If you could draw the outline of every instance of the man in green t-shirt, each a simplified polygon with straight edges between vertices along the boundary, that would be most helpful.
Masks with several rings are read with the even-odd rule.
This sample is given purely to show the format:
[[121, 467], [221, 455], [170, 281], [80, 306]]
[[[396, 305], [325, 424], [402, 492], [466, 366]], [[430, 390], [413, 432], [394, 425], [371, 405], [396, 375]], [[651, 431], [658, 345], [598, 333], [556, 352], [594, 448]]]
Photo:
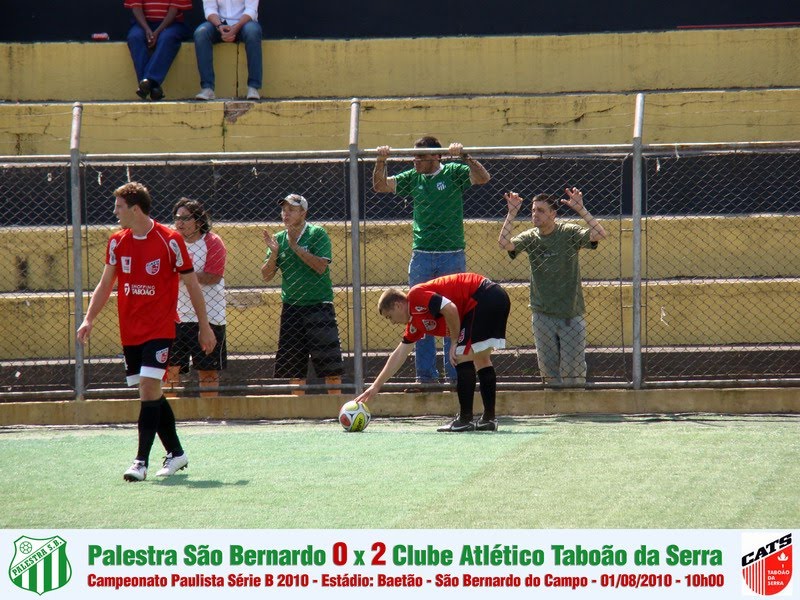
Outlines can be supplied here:
[[[463, 193], [473, 185], [482, 185], [490, 181], [490, 175], [479, 162], [464, 152], [462, 144], [453, 141], [448, 148], [448, 154], [465, 162], [441, 163], [442, 153], [425, 153], [414, 156], [414, 168], [402, 172], [394, 176], [387, 176], [386, 160], [391, 151], [389, 146], [379, 146], [373, 177], [373, 190], [379, 193], [392, 193], [413, 198], [413, 235], [412, 254], [409, 266], [409, 285], [413, 286], [444, 275], [466, 272], [464, 226]], [[420, 383], [437, 383], [439, 379], [436, 357], [435, 337], [425, 336], [415, 347], [416, 380]], [[414, 148], [441, 149], [441, 143], [434, 136], [425, 136], [415, 141]], [[454, 383], [456, 379], [455, 369], [447, 360], [450, 342], [445, 336], [444, 347], [444, 366], [448, 379]]]
[[326, 377], [326, 383], [332, 385], [341, 383], [343, 364], [338, 329], [333, 304], [333, 291], [329, 266], [332, 254], [330, 238], [324, 228], [306, 222], [308, 203], [304, 197], [297, 194], [290, 194], [280, 201], [282, 221], [287, 228], [273, 236], [267, 229], [262, 234], [267, 246], [266, 258], [261, 270], [265, 282], [271, 281], [280, 268], [282, 275], [281, 288], [282, 310], [274, 376], [278, 378], [290, 378], [294, 384], [303, 385], [307, 377], [308, 361], [310, 355], [317, 377]]
[[[512, 237], [513, 222], [523, 202], [523, 198], [513, 191], [505, 194], [508, 210], [498, 241], [501, 248], [507, 251], [513, 260], [519, 252], [527, 252], [530, 263], [531, 275], [530, 304], [533, 313], [532, 324], [539, 368], [545, 385], [558, 386], [584, 386], [586, 379], [586, 363], [585, 359], [586, 329], [578, 254], [581, 248], [595, 249], [599, 241], [606, 238], [606, 231], [584, 206], [582, 192], [575, 187], [564, 190], [569, 198], [560, 200], [556, 196], [541, 194], [534, 197], [532, 205], [532, 220], [534, 227]], [[569, 207], [587, 222], [588, 229], [572, 223], [556, 223], [557, 210], [561, 203]]]

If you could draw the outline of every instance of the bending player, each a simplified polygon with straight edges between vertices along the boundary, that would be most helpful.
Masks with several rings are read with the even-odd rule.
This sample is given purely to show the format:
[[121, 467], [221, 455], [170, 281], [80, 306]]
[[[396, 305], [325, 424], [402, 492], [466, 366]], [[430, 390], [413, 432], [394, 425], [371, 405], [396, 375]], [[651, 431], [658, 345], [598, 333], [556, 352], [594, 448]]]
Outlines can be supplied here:
[[[504, 349], [506, 325], [510, 309], [510, 299], [503, 288], [482, 275], [472, 273], [459, 273], [438, 278], [413, 286], [407, 294], [396, 288], [387, 289], [379, 299], [379, 314], [395, 324], [405, 324], [406, 328], [401, 342], [392, 353], [371, 386], [355, 399], [360, 402], [368, 402], [378, 394], [381, 388], [402, 366], [417, 341], [425, 335], [449, 336], [451, 343], [448, 359], [456, 369], [460, 412], [454, 421], [436, 430], [442, 432], [495, 431], [498, 427], [495, 414], [496, 394], [496, 374], [491, 361], [492, 349]], [[484, 407], [483, 416], [473, 422], [473, 398], [478, 380]]]

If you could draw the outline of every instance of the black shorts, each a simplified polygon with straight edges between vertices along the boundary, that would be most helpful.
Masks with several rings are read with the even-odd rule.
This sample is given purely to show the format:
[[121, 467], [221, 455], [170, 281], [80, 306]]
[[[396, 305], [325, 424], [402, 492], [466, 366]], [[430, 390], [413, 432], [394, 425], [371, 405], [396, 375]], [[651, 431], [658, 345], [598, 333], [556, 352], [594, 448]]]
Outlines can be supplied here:
[[154, 339], [139, 345], [123, 346], [123, 350], [125, 361], [127, 386], [138, 386], [141, 376], [163, 381], [166, 371], [173, 339]]
[[303, 379], [307, 377], [309, 356], [312, 362], [316, 376], [323, 377], [341, 375], [344, 371], [337, 323], [333, 305], [329, 303], [307, 306], [283, 305], [281, 316], [278, 347], [275, 362], [274, 378], [282, 378]]
[[211, 328], [215, 335], [217, 342], [212, 352], [206, 355], [201, 348], [198, 340], [199, 326], [198, 322], [186, 322], [176, 324], [176, 339], [169, 357], [169, 366], [180, 366], [180, 372], [185, 373], [189, 372], [190, 359], [194, 370], [217, 371], [225, 369], [227, 365], [226, 326], [211, 324]]
[[456, 355], [463, 355], [485, 351], [490, 348], [497, 349], [505, 348], [506, 342], [506, 329], [510, 308], [510, 299], [504, 289], [499, 285], [486, 279], [472, 296], [478, 304], [464, 316], [456, 350]]

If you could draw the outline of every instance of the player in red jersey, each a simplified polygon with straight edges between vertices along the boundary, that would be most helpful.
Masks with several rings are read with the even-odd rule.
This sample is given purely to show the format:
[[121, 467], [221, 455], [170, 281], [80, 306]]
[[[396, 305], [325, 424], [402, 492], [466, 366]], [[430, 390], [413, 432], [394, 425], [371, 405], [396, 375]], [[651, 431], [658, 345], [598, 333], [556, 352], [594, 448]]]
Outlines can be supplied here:
[[120, 335], [123, 347], [128, 386], [138, 385], [141, 403], [138, 425], [139, 444], [136, 459], [124, 475], [125, 481], [143, 481], [146, 477], [150, 451], [157, 433], [167, 452], [163, 465], [156, 475], [168, 476], [187, 466], [188, 460], [177, 435], [174, 413], [163, 395], [161, 385], [166, 371], [169, 352], [176, 333], [178, 284], [180, 278], [185, 284], [200, 324], [198, 338], [203, 351], [210, 352], [217, 342], [208, 321], [204, 299], [186, 247], [181, 235], [149, 217], [152, 200], [147, 188], [140, 183], [130, 182], [115, 190], [115, 214], [122, 229], [110, 237], [107, 248], [105, 266], [100, 280], [93, 294], [85, 317], [77, 332], [78, 341], [87, 343], [96, 318], [107, 302], [116, 281]]
[[[412, 287], [407, 294], [396, 288], [386, 290], [379, 300], [379, 313], [393, 323], [406, 325], [402, 341], [392, 353], [372, 385], [355, 400], [366, 403], [377, 395], [384, 383], [396, 373], [413, 349], [413, 344], [425, 335], [449, 336], [451, 340], [449, 361], [456, 367], [460, 413], [451, 423], [437, 429], [444, 432], [495, 431], [497, 427], [495, 411], [496, 391], [496, 373], [491, 361], [491, 350], [505, 348], [505, 331], [511, 303], [506, 292], [497, 284], [481, 275], [472, 273], [461, 273], [437, 278]], [[473, 423], [473, 403], [476, 381], [480, 381], [480, 388], [484, 409], [483, 416]]]

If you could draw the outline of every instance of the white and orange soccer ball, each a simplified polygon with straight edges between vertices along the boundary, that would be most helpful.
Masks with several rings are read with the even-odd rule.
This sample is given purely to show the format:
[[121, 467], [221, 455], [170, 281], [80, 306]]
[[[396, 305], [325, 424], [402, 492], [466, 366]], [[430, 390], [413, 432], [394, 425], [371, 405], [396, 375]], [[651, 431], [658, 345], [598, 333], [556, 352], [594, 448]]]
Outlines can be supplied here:
[[367, 427], [371, 419], [371, 414], [368, 407], [365, 403], [358, 403], [354, 399], [345, 403], [341, 408], [339, 414], [339, 421], [346, 432], [361, 432]]

